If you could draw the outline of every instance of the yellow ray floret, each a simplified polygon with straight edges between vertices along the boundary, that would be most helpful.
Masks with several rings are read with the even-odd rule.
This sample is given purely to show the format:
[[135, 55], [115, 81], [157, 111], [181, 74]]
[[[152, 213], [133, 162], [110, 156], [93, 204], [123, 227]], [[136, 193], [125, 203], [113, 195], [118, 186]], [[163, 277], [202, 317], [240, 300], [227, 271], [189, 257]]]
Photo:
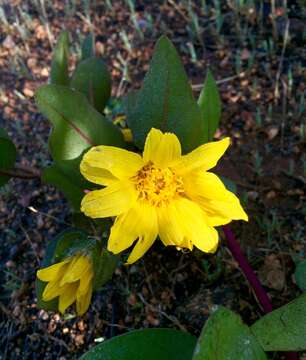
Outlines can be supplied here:
[[214, 227], [227, 224], [232, 220], [249, 220], [236, 196], [225, 188], [221, 180], [214, 174], [208, 171], [215, 166], [230, 144], [229, 138], [202, 145], [186, 155], [182, 155], [180, 142], [174, 133], [163, 133], [159, 130], [153, 128], [147, 136], [142, 156], [133, 152], [110, 146], [99, 146], [91, 148], [83, 157], [80, 168], [83, 176], [92, 182], [106, 187], [100, 190], [94, 190], [85, 195], [81, 204], [81, 211], [91, 218], [100, 218], [116, 216], [108, 242], [108, 250], [116, 254], [131, 246], [137, 241], [127, 261], [130, 264], [141, 258], [159, 236], [164, 244], [192, 250], [194, 246], [207, 253], [215, 252], [218, 245], [218, 233]]
[[46, 302], [58, 297], [58, 308], [61, 313], [64, 313], [67, 308], [75, 302], [76, 306], [77, 314], [80, 315], [84, 314], [87, 310], [89, 306], [92, 294], [92, 286], [93, 272], [91, 260], [86, 256], [81, 254], [77, 254], [69, 258], [68, 258], [63, 261], [37, 271], [37, 278], [47, 283], [42, 295], [42, 299]]

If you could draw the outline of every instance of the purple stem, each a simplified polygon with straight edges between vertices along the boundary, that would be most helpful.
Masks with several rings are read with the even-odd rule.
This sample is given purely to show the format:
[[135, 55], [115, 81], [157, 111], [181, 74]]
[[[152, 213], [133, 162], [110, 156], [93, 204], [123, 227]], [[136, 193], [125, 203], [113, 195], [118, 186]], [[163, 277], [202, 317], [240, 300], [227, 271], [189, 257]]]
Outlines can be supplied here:
[[[223, 226], [223, 230], [227, 240], [227, 245], [233, 256], [238, 263], [241, 269], [247, 280], [253, 289], [257, 299], [265, 313], [270, 313], [273, 309], [272, 305], [268, 296], [247, 260], [243, 253], [239, 244], [235, 237], [235, 236], [229, 225]], [[287, 360], [298, 360], [298, 355], [294, 352], [286, 352], [285, 355]]]
[[273, 309], [270, 300], [268, 296], [247, 260], [242, 251], [238, 242], [236, 241], [235, 236], [228, 224], [222, 227], [227, 240], [227, 245], [233, 256], [238, 263], [240, 267], [246, 278], [252, 287], [257, 298], [264, 312], [267, 313], [271, 312]]

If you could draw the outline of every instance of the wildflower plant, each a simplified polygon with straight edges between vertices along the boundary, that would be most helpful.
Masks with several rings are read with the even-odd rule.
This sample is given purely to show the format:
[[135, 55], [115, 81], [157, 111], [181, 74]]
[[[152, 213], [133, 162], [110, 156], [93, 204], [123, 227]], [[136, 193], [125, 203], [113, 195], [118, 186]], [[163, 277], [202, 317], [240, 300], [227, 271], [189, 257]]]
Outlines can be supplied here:
[[[190, 251], [195, 247], [206, 253], [215, 253], [218, 249], [221, 225], [229, 248], [253, 289], [266, 315], [249, 327], [243, 323], [238, 315], [223, 307], [213, 310], [198, 340], [193, 335], [170, 329], [152, 329], [140, 330], [106, 341], [84, 355], [84, 359], [115, 359], [236, 360], [267, 360], [266, 351], [291, 351], [306, 350], [306, 296], [302, 295], [291, 303], [273, 311], [268, 297], [246, 260], [228, 224], [233, 220], [249, 220], [235, 193], [229, 190], [229, 180], [219, 178], [212, 170], [230, 145], [230, 139], [225, 136], [220, 140], [214, 141], [215, 132], [218, 127], [221, 111], [221, 105], [217, 87], [212, 74], [208, 71], [199, 99], [195, 100], [182, 63], [175, 48], [169, 39], [164, 36], [159, 39], [155, 47], [149, 71], [140, 90], [130, 92], [124, 98], [124, 119], [118, 126], [110, 116], [106, 117], [105, 108], [111, 96], [111, 77], [103, 61], [94, 54], [92, 34], [82, 44], [82, 56], [71, 75], [68, 70], [69, 44], [68, 32], [60, 34], [53, 56], [50, 83], [42, 86], [36, 91], [36, 105], [53, 126], [49, 139], [49, 148], [52, 159], [51, 165], [35, 173], [16, 174], [16, 148], [4, 130], [0, 128], [0, 185], [4, 185], [11, 177], [40, 177], [43, 182], [57, 187], [70, 202], [73, 215], [73, 226], [65, 230], [49, 243], [44, 260], [37, 272], [36, 289], [38, 306], [43, 309], [64, 312], [73, 305], [77, 315], [81, 316], [86, 313], [94, 293], [100, 290], [111, 277], [120, 262], [131, 264], [139, 260], [158, 239], [165, 245]], [[301, 266], [297, 278], [302, 279], [306, 274]], [[288, 359], [297, 359], [296, 354], [286, 354]]]
[[86, 194], [82, 200], [81, 209], [87, 216], [94, 218], [100, 218], [116, 216], [108, 241], [108, 250], [117, 255], [137, 241], [126, 263], [130, 264], [138, 260], [151, 246], [158, 235], [165, 246], [174, 246], [191, 250], [194, 246], [206, 253], [214, 253], [218, 245], [218, 231], [213, 227], [226, 224], [235, 219], [248, 219], [237, 197], [226, 188], [218, 177], [212, 173], [207, 171], [214, 167], [229, 145], [229, 138], [222, 140], [201, 145], [188, 154], [182, 156], [181, 145], [176, 135], [172, 133], [163, 133], [153, 127], [147, 135], [142, 157], [136, 153], [122, 149], [104, 145], [91, 148], [84, 156], [80, 164], [81, 173], [90, 181], [106, 187], [101, 190], [94, 190]]

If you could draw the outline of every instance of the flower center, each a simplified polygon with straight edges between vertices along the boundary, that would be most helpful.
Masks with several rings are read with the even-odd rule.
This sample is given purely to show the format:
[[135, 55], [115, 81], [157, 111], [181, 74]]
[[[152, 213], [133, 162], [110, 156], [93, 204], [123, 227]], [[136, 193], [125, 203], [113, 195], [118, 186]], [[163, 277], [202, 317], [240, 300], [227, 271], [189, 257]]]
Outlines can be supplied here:
[[151, 162], [150, 162], [141, 168], [133, 179], [136, 189], [139, 193], [139, 199], [147, 201], [151, 205], [159, 207], [159, 206], [166, 205], [176, 196], [184, 193], [184, 190], [182, 178], [174, 173], [172, 169], [168, 168], [162, 169], [157, 167]]

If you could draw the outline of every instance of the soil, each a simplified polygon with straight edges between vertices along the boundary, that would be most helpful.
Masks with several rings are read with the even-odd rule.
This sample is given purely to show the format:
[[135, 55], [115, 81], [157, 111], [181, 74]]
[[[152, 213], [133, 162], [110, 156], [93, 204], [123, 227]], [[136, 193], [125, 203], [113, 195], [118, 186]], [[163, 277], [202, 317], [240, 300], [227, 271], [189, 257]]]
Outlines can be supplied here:
[[[218, 82], [223, 104], [223, 113], [216, 139], [226, 135], [232, 138], [232, 146], [214, 172], [236, 181], [240, 198], [250, 218], [249, 223], [237, 222], [231, 224], [251, 264], [258, 274], [276, 309], [301, 294], [294, 281], [294, 260], [306, 258], [305, 227], [305, 144], [304, 91], [302, 55], [303, 10], [301, 1], [290, 1], [287, 10], [281, 4], [272, 9], [269, 1], [243, 2], [239, 8], [230, 1], [108, 1], [102, 2], [13, 0], [0, 4], [0, 126], [7, 130], [18, 150], [18, 164], [38, 168], [51, 164], [47, 143], [51, 125], [37, 110], [33, 97], [36, 89], [48, 81], [53, 47], [60, 31], [65, 27], [71, 35], [71, 69], [80, 53], [80, 40], [92, 30], [96, 34], [95, 50], [107, 63], [113, 78], [112, 96], [120, 98], [131, 89], [139, 89], [148, 67], [154, 44], [161, 34], [166, 34], [174, 43], [181, 56], [197, 97], [209, 65]], [[35, 180], [12, 179], [0, 192], [0, 359], [75, 359], [101, 341], [133, 329], [148, 327], [170, 327], [188, 331], [198, 336], [213, 306], [220, 303], [239, 313], [247, 324], [251, 324], [263, 314], [248, 284], [228, 250], [223, 238], [217, 254], [210, 257], [197, 251], [184, 252], [156, 243], [143, 259], [130, 267], [120, 266], [102, 291], [95, 294], [89, 311], [81, 318], [74, 315], [72, 310], [64, 316], [37, 308], [34, 285], [36, 272], [43, 257], [48, 242], [71, 223], [71, 211], [63, 195], [54, 188]], [[115, 112], [120, 115], [122, 108], [119, 101]], [[281, 359], [282, 355], [270, 355], [274, 359]], [[285, 33], [289, 23], [289, 36]]]

